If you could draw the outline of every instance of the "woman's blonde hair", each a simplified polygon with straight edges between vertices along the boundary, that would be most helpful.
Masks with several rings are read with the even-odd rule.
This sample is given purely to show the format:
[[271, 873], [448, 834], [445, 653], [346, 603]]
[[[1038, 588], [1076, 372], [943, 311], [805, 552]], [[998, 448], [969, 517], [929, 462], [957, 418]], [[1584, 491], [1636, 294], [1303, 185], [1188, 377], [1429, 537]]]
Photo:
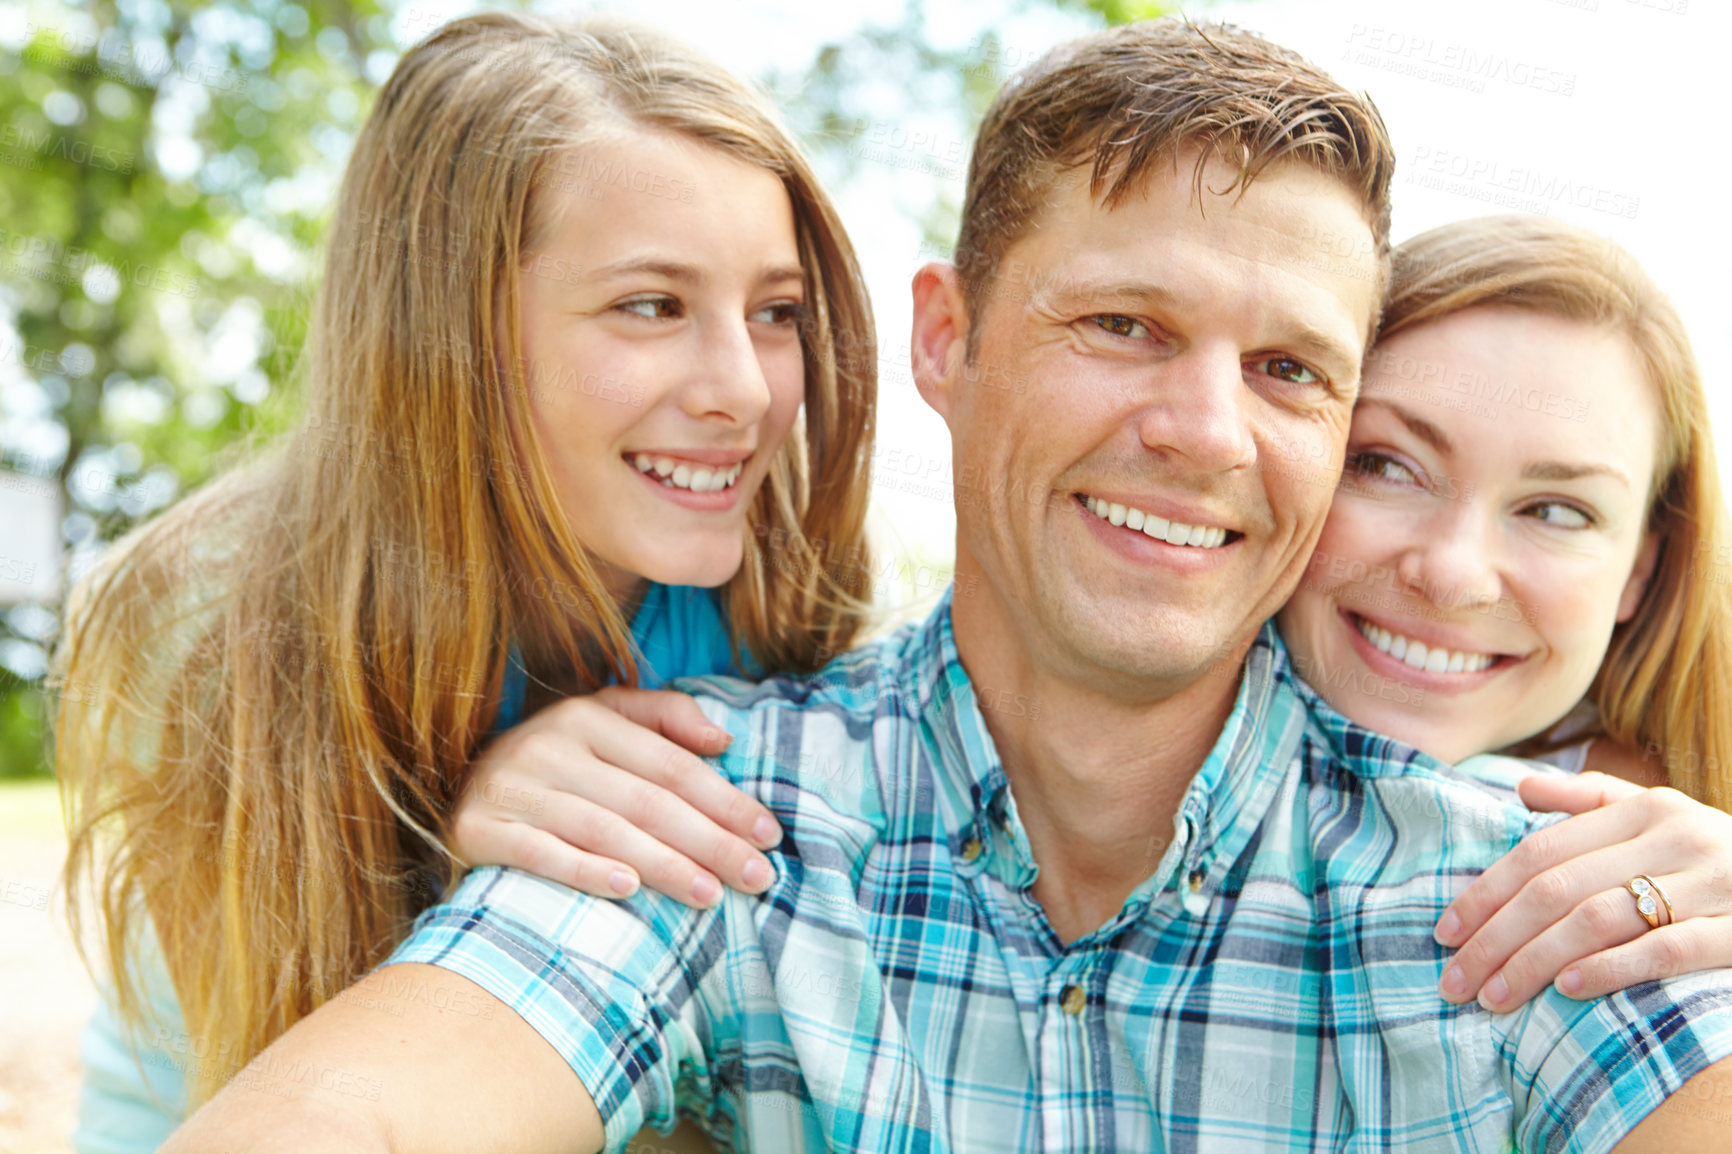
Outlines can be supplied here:
[[[1724, 809], [1732, 799], [1732, 608], [1728, 595], [1726, 510], [1710, 432], [1705, 387], [1685, 329], [1673, 306], [1625, 250], [1589, 230], [1544, 217], [1509, 214], [1452, 223], [1417, 236], [1395, 249], [1390, 287], [1378, 340], [1484, 304], [1526, 309], [1608, 329], [1626, 336], [1644, 366], [1658, 403], [1661, 427], [1647, 528], [1659, 537], [1659, 559], [1632, 619], [1617, 626], [1589, 695], [1604, 735], [1663, 764], [1674, 787]], [[1550, 732], [1535, 739], [1533, 750], [1559, 745]]]
[[518, 350], [519, 276], [548, 224], [542, 187], [585, 142], [622, 129], [676, 133], [778, 174], [790, 198], [806, 285], [804, 413], [749, 510], [744, 567], [720, 593], [735, 642], [767, 670], [809, 670], [856, 638], [869, 594], [864, 535], [875, 390], [875, 342], [865, 286], [840, 221], [794, 142], [754, 90], [682, 45], [634, 26], [494, 13], [454, 21], [403, 56], [359, 134], [341, 189], [305, 357], [306, 417], [280, 444], [121, 540], [68, 599], [66, 637], [55, 658], [57, 761], [69, 822], [68, 894], [89, 874], [125, 1019], [142, 1019], [134, 958], [148, 916], [188, 1023], [190, 1105], [203, 1100], [270, 1041], [382, 960], [449, 870], [442, 834], [468, 765], [495, 721], [509, 640], [516, 638], [530, 670], [557, 670], [589, 688], [635, 676], [628, 625], [563, 516], [527, 411], [530, 369]]

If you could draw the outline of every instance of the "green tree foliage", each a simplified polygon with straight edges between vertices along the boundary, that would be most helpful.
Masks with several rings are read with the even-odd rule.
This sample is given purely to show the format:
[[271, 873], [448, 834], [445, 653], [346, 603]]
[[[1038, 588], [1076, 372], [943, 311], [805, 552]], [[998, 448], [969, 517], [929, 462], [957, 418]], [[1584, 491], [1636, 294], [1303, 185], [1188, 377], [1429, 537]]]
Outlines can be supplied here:
[[[373, 55], [390, 42], [386, 15], [371, 3], [302, 6], [272, 0], [182, 9], [151, 0], [118, 4], [103, 0], [88, 6], [33, 9], [21, 41], [0, 47], [0, 321], [0, 414], [5, 467], [57, 480], [64, 492], [63, 537], [74, 576], [110, 541], [210, 477], [247, 438], [269, 436], [295, 417], [290, 371], [303, 336], [316, 240], [369, 92], [368, 77], [395, 59]], [[5, 614], [0, 648], [0, 777], [46, 772], [46, 702], [39, 686], [43, 654], [58, 630], [57, 613], [25, 605]]]
[[[287, 427], [299, 413], [293, 365], [303, 339], [323, 227], [357, 126], [404, 44], [426, 34], [415, 13], [364, 0], [239, 0], [193, 7], [156, 0], [95, 0], [78, 6], [37, 7], [22, 30], [0, 31], [0, 466], [57, 482], [64, 492], [64, 546], [72, 579], [111, 541], [211, 477], [235, 454]], [[959, 171], [967, 156], [953, 156], [1003, 79], [1030, 58], [989, 31], [960, 46], [936, 43], [924, 4], [911, 2], [894, 25], [868, 26], [765, 79], [836, 181], [857, 171], [875, 125], [942, 108], [946, 163]], [[45, 656], [58, 631], [58, 606], [18, 606], [0, 615], [0, 777], [48, 773]], [[1160, 14], [1161, 5], [1133, 0], [1021, 0], [1015, 11], [1054, 9], [1084, 28]], [[959, 207], [955, 193], [941, 192], [911, 207], [936, 247], [948, 246]]]

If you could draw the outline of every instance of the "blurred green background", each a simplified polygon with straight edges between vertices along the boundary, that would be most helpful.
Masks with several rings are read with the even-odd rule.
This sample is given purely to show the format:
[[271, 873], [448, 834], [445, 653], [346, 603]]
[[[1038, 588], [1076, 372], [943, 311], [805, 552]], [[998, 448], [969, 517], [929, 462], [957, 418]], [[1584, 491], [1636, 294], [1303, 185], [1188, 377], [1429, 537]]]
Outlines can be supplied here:
[[[350, 146], [375, 91], [406, 47], [467, 7], [415, 8], [406, 4], [254, 2], [200, 5], [125, 0], [84, 4], [0, 4], [0, 468], [33, 480], [10, 483], [58, 488], [64, 581], [69, 586], [112, 540], [210, 478], [253, 440], [272, 437], [297, 419], [299, 401], [290, 384], [320, 263], [320, 238]], [[964, 141], [1004, 77], [1026, 61], [994, 31], [974, 34], [963, 47], [933, 27], [951, 14], [916, 0], [808, 45], [759, 77], [794, 123], [833, 188], [862, 163], [867, 124], [950, 109], [952, 138]], [[49, 701], [41, 683], [59, 626], [59, 603], [0, 604], [0, 779], [50, 776]], [[1011, 0], [985, 27], [1047, 17], [1076, 30], [1160, 14], [1162, 5], [1134, 0]], [[917, 218], [935, 252], [948, 252], [958, 210], [956, 182], [912, 181], [933, 187], [902, 208]]]

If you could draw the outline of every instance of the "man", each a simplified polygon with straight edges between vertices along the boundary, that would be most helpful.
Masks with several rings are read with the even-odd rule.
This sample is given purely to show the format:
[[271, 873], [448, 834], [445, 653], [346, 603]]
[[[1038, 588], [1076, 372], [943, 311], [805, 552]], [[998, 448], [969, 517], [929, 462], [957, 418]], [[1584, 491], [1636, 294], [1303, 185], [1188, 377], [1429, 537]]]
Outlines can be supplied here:
[[1461, 883], [1512, 847], [1530, 825], [1525, 811], [1421, 755], [1352, 726], [1299, 685], [1267, 620], [1301, 578], [1329, 504], [1364, 352], [1382, 285], [1392, 153], [1376, 111], [1291, 54], [1233, 30], [1163, 23], [1118, 30], [1072, 44], [1006, 87], [980, 130], [955, 268], [933, 264], [916, 276], [913, 354], [917, 382], [952, 430], [958, 488], [958, 588], [925, 624], [840, 659], [814, 679], [698, 685], [707, 713], [736, 736], [722, 769], [774, 809], [785, 830], [772, 889], [696, 911], [650, 893], [613, 905], [505, 871], [479, 870], [421, 923], [394, 961], [271, 1046], [170, 1148], [316, 1150], [617, 1149], [644, 1121], [667, 1126], [682, 1109], [722, 1141], [743, 1149], [1130, 1150], [1193, 1148], [1608, 1149], [1703, 1142], [1717, 1119], [1691, 1103], [1732, 1085], [1732, 978], [1716, 973], [1577, 1004], [1549, 991], [1514, 1015], [1446, 1005], [1435, 992], [1445, 957], [1430, 930]]

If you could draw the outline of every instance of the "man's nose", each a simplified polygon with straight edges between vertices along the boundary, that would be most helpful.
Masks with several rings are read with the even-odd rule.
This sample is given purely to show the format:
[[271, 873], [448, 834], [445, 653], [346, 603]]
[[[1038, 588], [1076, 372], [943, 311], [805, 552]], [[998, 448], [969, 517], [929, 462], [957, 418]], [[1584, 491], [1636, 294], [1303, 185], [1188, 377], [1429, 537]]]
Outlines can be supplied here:
[[746, 319], [741, 317], [707, 323], [701, 327], [697, 362], [681, 399], [686, 414], [698, 419], [722, 418], [728, 423], [749, 427], [763, 418], [771, 405], [770, 389]]
[[1198, 346], [1183, 351], [1156, 370], [1139, 423], [1139, 434], [1144, 445], [1158, 454], [1185, 461], [1193, 467], [1208, 472], [1226, 472], [1255, 460], [1255, 444], [1247, 410], [1243, 371], [1237, 349]]

